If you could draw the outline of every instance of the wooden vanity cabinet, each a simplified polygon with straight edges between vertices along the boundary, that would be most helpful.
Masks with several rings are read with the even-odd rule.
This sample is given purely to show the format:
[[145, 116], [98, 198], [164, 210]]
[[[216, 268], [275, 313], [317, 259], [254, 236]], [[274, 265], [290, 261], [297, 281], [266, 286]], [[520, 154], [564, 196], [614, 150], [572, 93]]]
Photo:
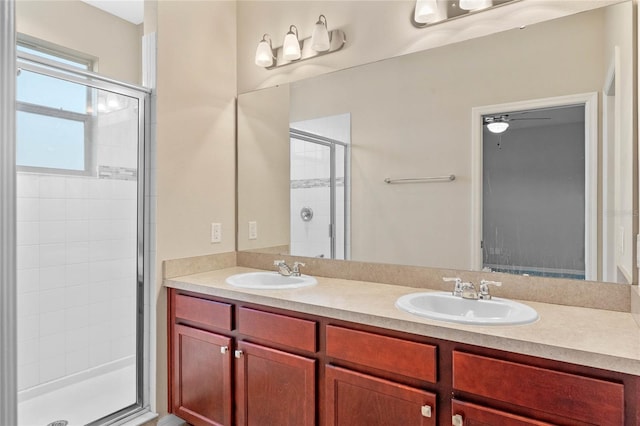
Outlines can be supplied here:
[[238, 327], [242, 340], [238, 341], [235, 355], [237, 359], [236, 390], [236, 416], [238, 425], [312, 426], [316, 424], [316, 359], [295, 354], [286, 350], [280, 350], [261, 344], [252, 343], [246, 340], [256, 340], [262, 343], [275, 345], [295, 351], [303, 351], [315, 353], [317, 348], [317, 322], [248, 308], [240, 307], [238, 311]]
[[174, 390], [173, 413], [194, 425], [230, 425], [232, 409], [231, 374], [231, 349], [232, 339], [227, 337], [177, 324], [174, 328]]
[[207, 296], [171, 289], [169, 293], [169, 391], [170, 411], [194, 425], [361, 426], [415, 425], [514, 426], [582, 425], [640, 426], [640, 378], [635, 376], [390, 330]]
[[398, 380], [388, 380], [376, 376], [329, 364], [325, 368], [325, 413], [327, 426], [373, 426], [404, 425], [429, 426], [437, 424], [436, 405], [437, 398], [435, 394], [414, 386], [408, 386], [399, 382], [404, 377], [432, 383], [437, 382], [437, 362], [435, 346], [369, 332], [331, 325], [326, 325], [326, 356], [334, 364], [345, 362], [360, 368], [369, 368], [388, 373]]
[[173, 413], [196, 426], [204, 425], [209, 426], [232, 425], [232, 338], [209, 330], [216, 329], [223, 331], [230, 331], [232, 322], [232, 304], [221, 303], [172, 292], [170, 298], [170, 318], [172, 322], [170, 375], [172, 382], [171, 402]]
[[456, 400], [452, 400], [452, 426], [485, 426], [489, 425], [504, 426], [553, 426], [553, 424], [540, 421], [483, 406]]
[[[623, 384], [521, 363], [458, 351], [453, 351], [453, 393], [463, 393], [473, 398], [478, 397], [488, 400], [487, 407], [494, 401], [510, 405], [521, 411], [530, 412], [538, 419], [558, 424], [616, 426], [625, 424], [625, 397]], [[452, 415], [461, 417], [467, 426], [475, 421], [493, 416], [503, 419], [509, 418], [505, 412], [501, 417], [499, 413], [468, 406], [465, 415], [463, 402], [457, 400], [452, 406]], [[510, 424], [547, 424], [519, 417], [517, 421], [510, 417]]]

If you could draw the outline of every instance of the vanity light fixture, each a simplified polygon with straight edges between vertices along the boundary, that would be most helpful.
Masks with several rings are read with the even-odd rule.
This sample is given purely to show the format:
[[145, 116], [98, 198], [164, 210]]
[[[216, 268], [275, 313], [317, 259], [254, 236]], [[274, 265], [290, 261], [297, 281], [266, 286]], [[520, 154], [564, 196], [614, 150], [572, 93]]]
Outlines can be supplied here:
[[298, 31], [296, 25], [291, 25], [289, 31], [286, 35], [284, 39], [283, 46], [283, 58], [288, 61], [292, 61], [297, 60], [301, 58], [301, 44], [298, 38]]
[[415, 0], [415, 5], [410, 17], [411, 24], [417, 28], [424, 28], [470, 15], [514, 3], [522, 0]]
[[442, 19], [439, 12], [438, 7], [437, 0], [417, 0], [414, 13], [414, 18], [415, 22], [421, 24], [425, 24], [435, 22]]
[[311, 49], [317, 52], [324, 52], [329, 50], [331, 46], [331, 42], [329, 34], [327, 27], [327, 21], [325, 15], [320, 15], [314, 27], [311, 40]]
[[459, 7], [462, 9], [472, 11], [488, 8], [492, 5], [492, 0], [459, 0]]
[[256, 49], [255, 62], [256, 65], [267, 69], [271, 69], [303, 61], [318, 56], [335, 52], [342, 49], [346, 42], [346, 37], [343, 31], [338, 29], [329, 31], [325, 15], [320, 15], [314, 27], [313, 32], [311, 37], [300, 40], [297, 27], [295, 25], [291, 25], [284, 39], [282, 47], [273, 48], [271, 42], [271, 38], [268, 34], [264, 34]]
[[271, 41], [271, 37], [267, 34], [264, 34], [261, 41], [259, 43], [256, 51], [255, 60], [255, 65], [262, 67], [269, 67], [273, 65], [274, 59], [274, 54]]

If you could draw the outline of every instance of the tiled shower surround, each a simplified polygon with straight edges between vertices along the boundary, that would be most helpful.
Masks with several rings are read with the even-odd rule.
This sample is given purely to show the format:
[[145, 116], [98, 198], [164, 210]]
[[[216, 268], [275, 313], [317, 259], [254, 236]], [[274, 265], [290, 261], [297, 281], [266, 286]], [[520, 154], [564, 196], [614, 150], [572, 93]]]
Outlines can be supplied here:
[[[330, 149], [326, 146], [291, 137], [290, 142], [290, 216], [291, 220], [290, 231], [290, 252], [295, 255], [312, 257], [331, 258], [331, 241], [329, 237], [329, 229], [331, 209], [330, 189], [331, 167]], [[336, 251], [333, 258], [340, 259], [348, 258], [349, 243], [345, 230], [345, 207], [345, 149], [338, 145], [335, 150], [335, 176], [336, 182], [335, 207], [335, 223]], [[292, 128], [345, 143], [350, 142], [350, 114], [324, 117], [291, 123]], [[313, 212], [312, 218], [303, 219], [301, 213], [303, 209]]]
[[133, 359], [135, 352], [136, 197], [137, 187], [135, 180], [105, 179], [19, 172], [17, 177], [18, 309], [18, 361], [19, 391], [86, 370], [107, 365], [118, 360]]

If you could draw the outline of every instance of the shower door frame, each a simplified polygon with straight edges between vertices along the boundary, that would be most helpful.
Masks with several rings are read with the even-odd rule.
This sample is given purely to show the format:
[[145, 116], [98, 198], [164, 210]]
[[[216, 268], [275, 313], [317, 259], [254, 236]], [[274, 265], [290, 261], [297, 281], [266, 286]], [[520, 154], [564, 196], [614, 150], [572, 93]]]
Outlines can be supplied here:
[[335, 149], [336, 145], [342, 146], [344, 150], [344, 213], [344, 231], [343, 246], [344, 260], [349, 260], [350, 258], [348, 251], [349, 243], [349, 203], [349, 174], [350, 154], [350, 144], [316, 134], [293, 128], [290, 128], [289, 133], [290, 139], [295, 139], [328, 147], [330, 150], [330, 226], [329, 230], [330, 244], [330, 258], [335, 260], [337, 251], [336, 232], [336, 159]]
[[136, 402], [130, 405], [92, 422], [87, 426], [119, 423], [149, 411], [149, 379], [150, 371], [144, 360], [149, 358], [149, 313], [145, 307], [150, 305], [146, 303], [149, 293], [149, 260], [146, 255], [148, 251], [149, 219], [149, 199], [145, 196], [149, 191], [149, 155], [147, 147], [149, 143], [149, 133], [146, 128], [150, 117], [149, 109], [151, 89], [119, 81], [88, 71], [83, 70], [24, 52], [17, 52], [16, 69], [21, 69], [78, 84], [94, 89], [103, 90], [138, 100], [138, 125], [137, 202], [136, 279]]

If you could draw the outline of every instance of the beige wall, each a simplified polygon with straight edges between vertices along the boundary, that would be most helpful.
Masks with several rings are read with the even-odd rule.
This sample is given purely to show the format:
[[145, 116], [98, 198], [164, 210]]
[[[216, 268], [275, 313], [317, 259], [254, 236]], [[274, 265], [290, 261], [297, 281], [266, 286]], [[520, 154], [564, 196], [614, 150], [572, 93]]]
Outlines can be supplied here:
[[[425, 29], [417, 29], [409, 22], [416, 0], [396, 0], [386, 1], [364, 0], [318, 1], [254, 1], [238, 1], [238, 89], [239, 93], [293, 81], [379, 60], [453, 43], [550, 19], [612, 3], [608, 0], [584, 1], [556, 1], [524, 0], [515, 4], [444, 23]], [[340, 28], [346, 33], [347, 43], [341, 51], [305, 62], [273, 70], [266, 70], [254, 65], [255, 49], [264, 32], [270, 34], [273, 40], [273, 47], [282, 46], [282, 41], [291, 23], [297, 26], [301, 39], [310, 37], [312, 29], [320, 14], [327, 16], [329, 29]]]
[[[235, 247], [235, 106], [236, 84], [236, 3], [232, 1], [159, 1], [157, 7], [158, 54], [157, 95], [157, 193], [156, 236], [158, 268], [163, 260], [234, 251]], [[159, 272], [155, 295], [156, 311], [156, 410], [164, 414], [167, 408], [166, 391], [166, 295]], [[214, 245], [210, 240], [210, 226], [212, 222], [222, 223], [222, 242]]]
[[[290, 239], [289, 217], [290, 213], [290, 202], [289, 191], [283, 191], [278, 189], [288, 188], [290, 183], [289, 122], [289, 84], [254, 92], [249, 95], [238, 96], [238, 139], [244, 143], [238, 144], [238, 169], [243, 171], [238, 177], [238, 205], [243, 207], [238, 210], [238, 249], [243, 250], [281, 246], [288, 246]], [[256, 221], [258, 226], [258, 239], [249, 240], [248, 221]]]
[[[465, 269], [470, 269], [469, 249], [471, 226], [471, 111], [473, 107], [601, 90], [603, 79], [603, 9], [507, 32], [317, 77], [309, 81], [291, 84], [291, 122], [351, 112], [352, 128], [352, 258], [356, 260]], [[388, 185], [382, 181], [386, 177], [437, 176], [452, 174], [458, 176], [454, 184]], [[245, 170], [239, 169], [239, 175], [243, 178]], [[240, 212], [245, 204], [239, 203]]]
[[122, 81], [139, 84], [141, 80], [141, 47], [142, 25], [135, 25], [77, 0], [45, 1], [18, 0], [16, 8], [16, 20], [18, 32], [98, 58], [96, 71], [106, 76]]

